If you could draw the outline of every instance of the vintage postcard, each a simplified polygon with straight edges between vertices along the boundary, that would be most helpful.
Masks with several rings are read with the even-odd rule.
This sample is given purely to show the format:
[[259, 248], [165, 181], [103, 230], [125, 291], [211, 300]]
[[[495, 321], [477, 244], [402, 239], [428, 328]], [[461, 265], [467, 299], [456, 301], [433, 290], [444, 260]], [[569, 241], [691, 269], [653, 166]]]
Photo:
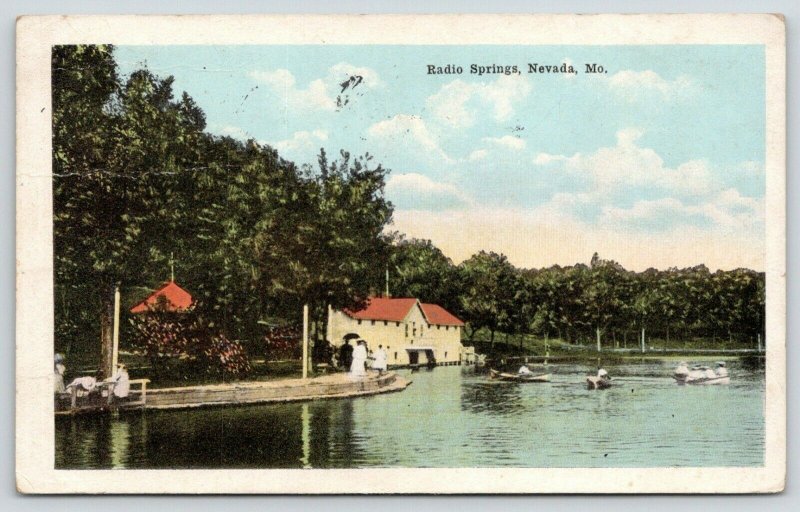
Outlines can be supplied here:
[[785, 30], [781, 15], [107, 16], [21, 17], [17, 25], [17, 487], [24, 493], [774, 493], [783, 489], [785, 470]]

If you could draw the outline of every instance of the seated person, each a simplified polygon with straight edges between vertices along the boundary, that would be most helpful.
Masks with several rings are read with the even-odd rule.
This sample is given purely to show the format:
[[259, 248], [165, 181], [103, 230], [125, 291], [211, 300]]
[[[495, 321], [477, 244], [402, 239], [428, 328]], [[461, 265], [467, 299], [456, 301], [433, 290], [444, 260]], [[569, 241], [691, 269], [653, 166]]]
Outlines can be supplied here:
[[519, 368], [518, 373], [518, 375], [523, 376], [532, 375], [533, 373], [528, 367], [527, 365], [523, 365]]
[[70, 384], [66, 386], [66, 390], [69, 391], [73, 388], [75, 388], [77, 392], [78, 396], [84, 396], [89, 393], [95, 390], [97, 383], [96, 377], [86, 376], [84, 377], [79, 377], [74, 379]]
[[120, 398], [125, 398], [129, 395], [130, 389], [130, 381], [128, 372], [124, 364], [119, 364], [117, 370], [111, 378], [106, 381], [115, 383], [113, 391], [114, 396]]
[[725, 362], [717, 362], [717, 367], [715, 371], [717, 377], [727, 377], [728, 375], [728, 371]]

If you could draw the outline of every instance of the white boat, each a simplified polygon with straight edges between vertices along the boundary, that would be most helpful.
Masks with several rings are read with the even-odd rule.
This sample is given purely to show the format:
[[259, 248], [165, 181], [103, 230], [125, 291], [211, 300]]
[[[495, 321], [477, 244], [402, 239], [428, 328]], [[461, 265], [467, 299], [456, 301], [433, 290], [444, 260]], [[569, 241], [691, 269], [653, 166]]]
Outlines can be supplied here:
[[673, 377], [678, 384], [685, 385], [723, 385], [730, 384], [730, 378], [725, 363], [721, 362], [717, 363], [717, 369], [713, 370], [707, 366], [694, 366], [689, 370], [686, 363], [681, 362], [675, 371]]

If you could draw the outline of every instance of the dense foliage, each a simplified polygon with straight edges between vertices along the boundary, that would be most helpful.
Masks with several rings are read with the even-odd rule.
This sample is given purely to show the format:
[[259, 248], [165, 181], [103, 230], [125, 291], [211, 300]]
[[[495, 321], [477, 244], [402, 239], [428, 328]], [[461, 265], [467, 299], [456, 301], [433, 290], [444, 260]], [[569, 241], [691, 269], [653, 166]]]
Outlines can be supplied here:
[[400, 262], [396, 270], [397, 275], [414, 277], [393, 281], [393, 293], [418, 297], [426, 301], [440, 299], [443, 288], [452, 294], [448, 306], [468, 322], [466, 333], [469, 340], [481, 329], [488, 331], [491, 342], [497, 332], [513, 335], [527, 334], [561, 339], [569, 343], [595, 344], [600, 337], [602, 346], [635, 347], [643, 329], [650, 338], [657, 337], [667, 346], [676, 346], [695, 339], [712, 345], [755, 347], [757, 337], [765, 332], [765, 274], [747, 269], [711, 272], [705, 265], [682, 269], [628, 271], [616, 262], [602, 259], [595, 253], [589, 265], [557, 266], [540, 269], [518, 269], [501, 254], [481, 252], [456, 266], [427, 241], [405, 241], [395, 247], [394, 260]]
[[318, 168], [301, 168], [283, 159], [271, 148], [252, 141], [244, 142], [205, 133], [205, 116], [187, 93], [174, 97], [171, 77], [160, 78], [143, 69], [121, 78], [113, 59], [112, 46], [60, 46], [53, 49], [53, 154], [56, 350], [97, 354], [99, 325], [108, 325], [114, 285], [119, 285], [125, 298], [139, 290], [154, 289], [169, 277], [171, 254], [175, 257], [176, 278], [202, 305], [194, 312], [219, 336], [251, 340], [263, 337], [260, 319], [277, 317], [299, 322], [302, 304], [310, 304], [315, 325], [323, 319], [328, 303], [335, 307], [353, 307], [366, 298], [385, 265], [389, 244], [383, 228], [391, 221], [392, 207], [383, 196], [386, 171], [366, 156], [356, 159], [344, 151], [332, 162], [322, 151]]

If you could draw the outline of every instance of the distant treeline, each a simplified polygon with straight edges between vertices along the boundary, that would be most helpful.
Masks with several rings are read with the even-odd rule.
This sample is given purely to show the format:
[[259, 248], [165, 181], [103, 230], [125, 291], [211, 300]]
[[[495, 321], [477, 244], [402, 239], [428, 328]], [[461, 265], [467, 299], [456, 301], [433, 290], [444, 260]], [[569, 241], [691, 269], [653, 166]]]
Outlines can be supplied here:
[[591, 264], [535, 270], [516, 269], [501, 255], [482, 252], [456, 266], [428, 241], [406, 240], [390, 230], [393, 208], [384, 195], [386, 170], [367, 155], [356, 158], [343, 151], [333, 161], [321, 150], [316, 167], [285, 161], [271, 146], [208, 134], [204, 112], [186, 92], [175, 98], [172, 77], [161, 78], [144, 69], [120, 77], [111, 46], [57, 46], [52, 53], [54, 237], [56, 351], [97, 353], [102, 332], [108, 336], [114, 286], [120, 287], [126, 307], [169, 278], [173, 256], [176, 281], [199, 301], [195, 309], [207, 326], [232, 339], [259, 340], [267, 326], [297, 323], [303, 303], [310, 305], [315, 333], [323, 333], [326, 307], [357, 307], [368, 297], [383, 290], [385, 270], [389, 269], [391, 292], [441, 304], [468, 321], [467, 336], [482, 328], [495, 332], [540, 334], [575, 341], [620, 335], [642, 328], [671, 337], [724, 337], [744, 342], [764, 329], [764, 275], [748, 270], [710, 273], [705, 267], [634, 273], [596, 257]]
[[603, 347], [636, 346], [644, 329], [647, 338], [659, 338], [666, 346], [701, 339], [716, 345], [720, 342], [730, 346], [744, 345], [754, 349], [758, 335], [763, 336], [765, 316], [765, 274], [747, 269], [711, 272], [703, 265], [682, 269], [628, 271], [616, 262], [602, 259], [595, 253], [589, 265], [557, 266], [540, 269], [519, 269], [510, 264], [504, 255], [482, 251], [456, 266], [428, 241], [409, 240], [396, 243], [391, 258], [394, 264], [393, 292], [439, 303], [461, 315], [468, 323], [465, 332], [470, 340], [479, 329], [488, 330], [491, 342], [497, 333], [558, 338], [569, 343], [596, 343], [599, 336]]

